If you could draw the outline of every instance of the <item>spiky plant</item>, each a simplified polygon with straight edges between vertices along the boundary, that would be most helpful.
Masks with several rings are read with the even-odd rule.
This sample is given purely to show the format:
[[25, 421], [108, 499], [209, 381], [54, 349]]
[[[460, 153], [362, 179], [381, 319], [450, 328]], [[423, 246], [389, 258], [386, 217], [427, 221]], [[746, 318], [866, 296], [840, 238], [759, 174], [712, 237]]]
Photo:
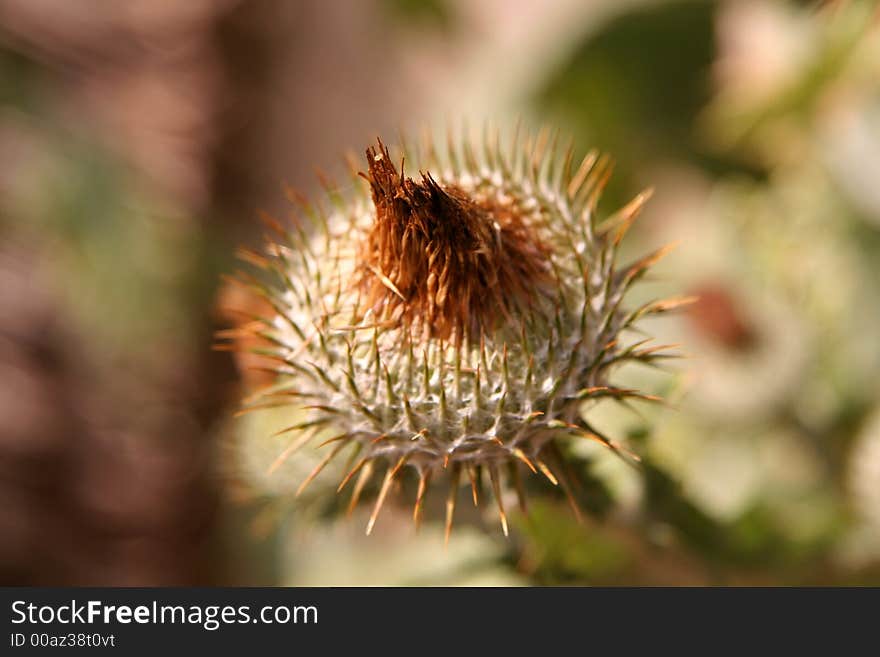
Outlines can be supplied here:
[[[350, 449], [350, 464], [338, 490], [352, 483], [351, 509], [377, 471], [384, 470], [367, 528], [369, 534], [394, 480], [412, 471], [418, 479], [413, 515], [418, 523], [429, 482], [442, 478], [447, 481], [446, 531], [448, 535], [463, 474], [470, 478], [475, 504], [482, 479], [487, 473], [505, 535], [508, 529], [501, 491], [511, 484], [525, 505], [521, 472], [540, 474], [572, 496], [559, 443], [572, 437], [593, 439], [620, 453], [618, 444], [592, 426], [583, 411], [585, 402], [604, 398], [657, 400], [654, 396], [612, 385], [608, 374], [625, 362], [652, 363], [669, 355], [664, 347], [621, 339], [640, 318], [677, 307], [682, 299], [656, 301], [629, 310], [623, 303], [628, 288], [668, 251], [664, 248], [622, 267], [614, 263], [618, 244], [650, 194], [643, 193], [603, 222], [596, 220], [596, 203], [612, 171], [609, 160], [591, 151], [576, 166], [571, 147], [560, 152], [548, 131], [523, 135], [517, 128], [504, 149], [497, 131], [487, 129], [479, 139], [450, 137], [442, 150], [427, 135], [414, 150], [404, 145], [397, 160], [381, 142], [366, 150], [366, 169], [343, 194], [327, 183], [326, 201], [313, 204], [296, 197], [309, 225], [299, 222], [289, 227], [267, 218], [271, 231], [264, 253], [243, 252], [244, 258], [264, 271], [257, 277], [242, 273], [238, 279], [273, 308], [271, 316], [255, 318], [224, 337], [264, 341], [258, 352], [271, 361], [276, 383], [251, 400], [250, 409], [289, 404], [300, 408], [302, 420], [278, 433], [295, 435], [279, 458], [285, 458], [320, 434], [326, 455], [298, 489], [302, 491], [330, 461]], [[404, 167], [418, 162], [419, 175], [408, 178]]]

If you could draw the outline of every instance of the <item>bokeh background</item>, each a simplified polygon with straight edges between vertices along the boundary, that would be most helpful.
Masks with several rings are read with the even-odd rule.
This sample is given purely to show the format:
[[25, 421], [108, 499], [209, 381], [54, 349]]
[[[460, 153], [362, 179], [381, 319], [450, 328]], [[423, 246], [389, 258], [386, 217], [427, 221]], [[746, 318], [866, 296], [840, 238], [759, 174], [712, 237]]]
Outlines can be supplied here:
[[[5, 584], [646, 584], [880, 584], [880, 14], [874, 2], [753, 0], [194, 0], [188, 1], [0, 0], [0, 581]], [[594, 408], [596, 424], [627, 440], [645, 459], [639, 472], [600, 450], [577, 451], [578, 498], [587, 513], [579, 524], [561, 498], [538, 499], [528, 517], [516, 517], [510, 541], [476, 511], [460, 520], [447, 550], [436, 524], [414, 534], [406, 508], [387, 507], [372, 538], [363, 537], [363, 518], [337, 519], [321, 503], [334, 481], [295, 504], [291, 496], [316, 456], [308, 453], [268, 476], [278, 445], [267, 436], [284, 421], [279, 412], [232, 418], [238, 399], [257, 381], [228, 353], [212, 351], [213, 333], [230, 321], [219, 308], [237, 300], [220, 276], [235, 269], [235, 246], [259, 242], [258, 212], [291, 213], [282, 184], [315, 194], [315, 169], [338, 174], [344, 153], [406, 129], [463, 117], [510, 125], [517, 116], [571, 133], [580, 152], [594, 146], [614, 155], [617, 171], [599, 210], [610, 212], [648, 185], [657, 191], [629, 239], [632, 252], [680, 241], [642, 293], [678, 292], [701, 297], [687, 313], [651, 326], [664, 341], [682, 343], [690, 358], [666, 373], [626, 371], [624, 378], [670, 399], [669, 407]]]

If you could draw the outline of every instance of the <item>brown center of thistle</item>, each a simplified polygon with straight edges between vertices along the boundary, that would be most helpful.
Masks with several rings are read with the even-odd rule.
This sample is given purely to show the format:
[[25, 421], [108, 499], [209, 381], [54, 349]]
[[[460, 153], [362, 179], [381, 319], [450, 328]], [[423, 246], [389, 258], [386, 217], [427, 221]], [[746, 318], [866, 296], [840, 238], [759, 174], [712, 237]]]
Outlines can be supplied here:
[[478, 338], [483, 331], [511, 318], [534, 303], [537, 297], [548, 293], [552, 279], [548, 258], [549, 250], [537, 237], [534, 230], [515, 209], [493, 202], [475, 200], [457, 187], [439, 185], [429, 173], [422, 173], [418, 182], [399, 173], [383, 144], [379, 141], [378, 148], [367, 148], [368, 174], [364, 176], [370, 184], [377, 217], [360, 252], [361, 288], [365, 293], [367, 305], [381, 318], [408, 322], [425, 336], [457, 341]]

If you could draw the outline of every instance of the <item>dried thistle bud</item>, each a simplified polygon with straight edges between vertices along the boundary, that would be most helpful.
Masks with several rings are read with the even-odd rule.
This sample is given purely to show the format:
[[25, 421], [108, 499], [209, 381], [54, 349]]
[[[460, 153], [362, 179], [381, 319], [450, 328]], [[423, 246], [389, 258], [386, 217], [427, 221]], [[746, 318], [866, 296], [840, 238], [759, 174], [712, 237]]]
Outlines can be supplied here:
[[367, 149], [368, 179], [376, 215], [359, 256], [360, 284], [366, 295], [365, 305], [384, 321], [413, 328], [422, 337], [461, 344], [466, 336], [473, 338], [494, 330], [501, 320], [508, 323], [529, 313], [539, 296], [553, 297], [555, 285], [551, 275], [550, 250], [543, 244], [540, 232], [527, 221], [523, 213], [492, 196], [472, 195], [453, 184], [440, 186], [429, 173], [422, 173], [420, 183], [406, 177], [395, 167], [386, 148], [380, 143], [378, 149]]
[[[524, 505], [522, 473], [535, 474], [563, 487], [571, 499], [559, 441], [585, 437], [619, 451], [619, 446], [592, 426], [584, 414], [585, 401], [656, 397], [614, 386], [608, 379], [613, 369], [626, 362], [652, 363], [669, 356], [665, 347], [621, 339], [641, 318], [680, 306], [684, 299], [659, 300], [628, 310], [623, 302], [626, 291], [667, 249], [662, 249], [623, 267], [614, 263], [617, 246], [649, 195], [642, 194], [605, 221], [595, 219], [596, 202], [611, 173], [608, 159], [591, 152], [574, 168], [571, 148], [560, 153], [546, 131], [522, 136], [516, 131], [507, 150], [500, 147], [497, 133], [475, 140], [449, 140], [442, 157], [429, 137], [397, 163], [382, 142], [366, 151], [366, 168], [347, 197], [327, 185], [328, 208], [297, 199], [312, 225], [287, 227], [268, 219], [273, 233], [263, 254], [245, 252], [246, 259], [263, 270], [263, 276], [240, 275], [240, 280], [272, 306], [273, 316], [257, 317], [225, 337], [259, 338], [265, 346], [259, 352], [272, 361], [276, 383], [261, 393], [252, 408], [294, 404], [304, 419], [279, 433], [294, 435], [282, 459], [316, 438], [328, 453], [299, 488], [307, 486], [328, 463], [348, 452], [350, 465], [338, 489], [352, 488], [351, 509], [374, 475], [381, 477], [368, 526], [369, 533], [393, 483], [407, 473], [416, 474], [414, 517], [418, 521], [429, 482], [444, 478], [449, 488], [446, 509], [447, 536], [451, 525], [459, 486], [468, 476], [475, 501], [484, 473], [488, 475], [505, 534], [508, 529], [501, 490], [512, 483]], [[413, 159], [421, 168], [417, 179], [407, 177], [403, 166]]]

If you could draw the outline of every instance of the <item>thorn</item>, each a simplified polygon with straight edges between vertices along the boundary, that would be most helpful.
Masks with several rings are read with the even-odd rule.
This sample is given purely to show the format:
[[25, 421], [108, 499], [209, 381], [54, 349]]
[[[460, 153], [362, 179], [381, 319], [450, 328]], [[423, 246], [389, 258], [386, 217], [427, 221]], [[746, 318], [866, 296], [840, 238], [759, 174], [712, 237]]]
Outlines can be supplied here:
[[342, 433], [326, 440], [320, 443], [317, 448], [323, 447], [331, 443], [350, 437], [350, 434], [346, 433]]
[[603, 155], [600, 159], [595, 171], [595, 176], [591, 176], [594, 180], [587, 199], [587, 206], [595, 211], [599, 198], [610, 180], [614, 167], [610, 158]]
[[478, 477], [476, 468], [473, 464], [469, 464], [467, 467], [468, 474], [470, 479], [473, 502], [475, 507], [479, 506], [478, 505]]
[[537, 473], [535, 466], [528, 458], [524, 452], [519, 448], [515, 448], [511, 451], [516, 457], [526, 464], [533, 473]]
[[430, 481], [430, 471], [420, 471], [420, 475], [416, 500], [413, 511], [413, 519], [417, 532], [420, 526], [421, 516], [425, 494]]
[[628, 283], [634, 278], [654, 265], [680, 245], [680, 241], [676, 241], [662, 247], [640, 259], [625, 269], [623, 277], [624, 281]]
[[692, 295], [690, 296], [682, 296], [665, 299], [650, 304], [648, 312], [655, 313], [659, 313], [666, 312], [690, 305], [691, 305], [699, 301], [700, 297], [696, 295]]
[[461, 468], [459, 464], [454, 464], [450, 479], [449, 491], [446, 504], [446, 517], [445, 522], [444, 545], [448, 546], [449, 539], [451, 532], [457, 494], [457, 489], [459, 484]]
[[312, 432], [305, 432], [301, 437], [294, 439], [291, 443], [273, 462], [268, 469], [267, 475], [271, 475], [294, 453], [312, 438], [313, 434]]
[[366, 529], [366, 534], [368, 537], [371, 533], [378, 515], [383, 505], [389, 488], [396, 474], [406, 461], [408, 457], [405, 455], [400, 458], [396, 465], [390, 466], [387, 471], [381, 487], [373, 510], [368, 522]]
[[311, 472], [298, 488], [294, 497], [298, 497], [314, 479], [326, 466], [348, 443], [343, 443], [336, 446]]
[[509, 533], [507, 520], [500, 488], [499, 474], [495, 465], [490, 465], [489, 470], [490, 478], [495, 496], [503, 532], [505, 537], [509, 537]]
[[387, 438], [389, 434], [388, 433], [384, 433], [373, 439], [370, 444], [374, 445], [382, 441], [383, 440], [387, 439]]
[[372, 265], [368, 265], [369, 270], [379, 279], [381, 283], [401, 299], [401, 300], [406, 301], [405, 297], [403, 295], [392, 281], [376, 267]]
[[362, 492], [367, 483], [371, 477], [375, 465], [371, 459], [361, 471], [356, 482], [349, 505], [346, 512], [349, 517], [356, 506]]
[[549, 468], [544, 462], [539, 459], [535, 459], [537, 465], [539, 469], [545, 476], [554, 486], [558, 485], [558, 481]]
[[269, 260], [263, 256], [249, 249], [240, 246], [235, 252], [236, 257], [241, 260], [263, 269], [267, 269], [269, 266]]
[[337, 489], [337, 493], [341, 492], [347, 484], [351, 477], [355, 474], [369, 462], [370, 457], [364, 457], [353, 467], [343, 479]]

